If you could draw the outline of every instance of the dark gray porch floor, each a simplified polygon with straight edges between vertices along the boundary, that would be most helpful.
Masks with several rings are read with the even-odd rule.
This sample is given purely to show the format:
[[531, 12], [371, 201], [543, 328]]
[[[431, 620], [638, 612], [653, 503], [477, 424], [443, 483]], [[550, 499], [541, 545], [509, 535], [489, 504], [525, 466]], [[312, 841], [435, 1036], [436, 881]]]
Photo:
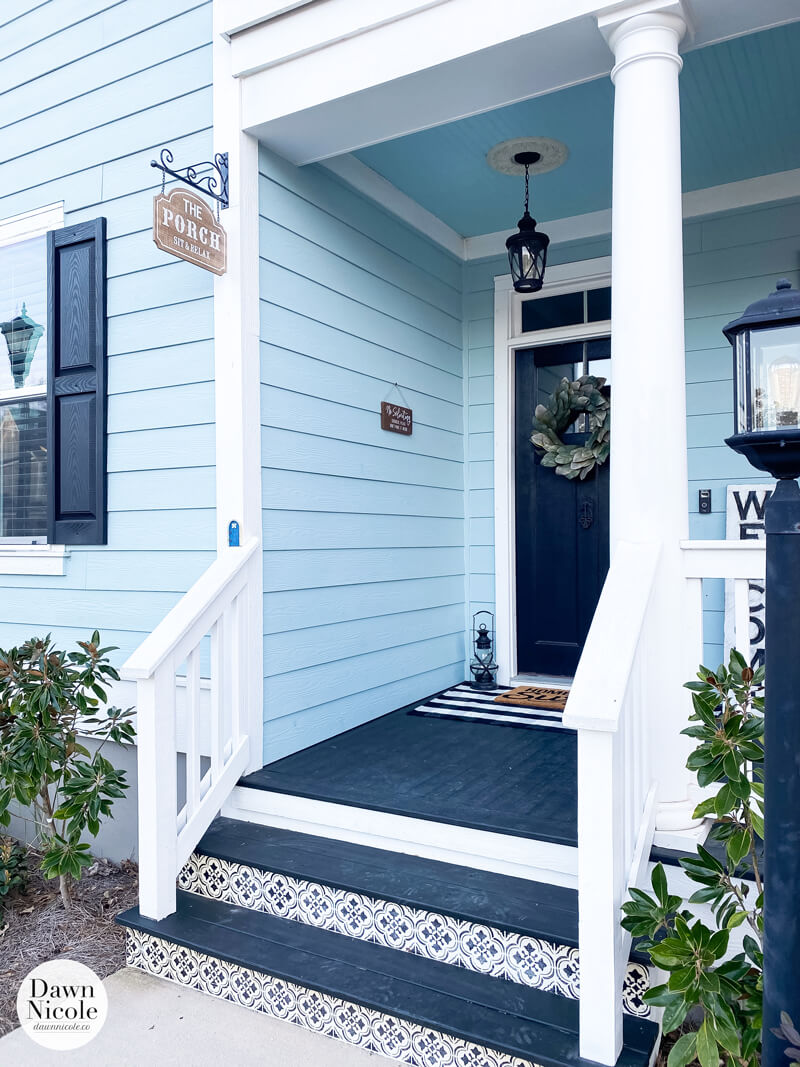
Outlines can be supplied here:
[[241, 784], [255, 788], [573, 846], [577, 844], [576, 815], [576, 736], [568, 730], [525, 729], [502, 725], [420, 717], [401, 709], [275, 762], [244, 778]]

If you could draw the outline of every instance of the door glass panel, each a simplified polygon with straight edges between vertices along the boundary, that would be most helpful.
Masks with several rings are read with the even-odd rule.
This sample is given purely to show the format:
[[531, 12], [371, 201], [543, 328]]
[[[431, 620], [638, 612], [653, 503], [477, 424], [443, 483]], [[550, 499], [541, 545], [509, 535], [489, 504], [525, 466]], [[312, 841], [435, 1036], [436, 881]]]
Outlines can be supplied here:
[[[574, 381], [585, 374], [606, 378], [606, 386], [611, 383], [610, 338], [601, 338], [595, 340], [570, 342], [542, 347], [535, 350], [535, 360], [537, 371], [535, 378], [535, 403], [545, 405], [563, 377]], [[588, 421], [584, 415], [569, 429], [571, 433], [588, 431]]]

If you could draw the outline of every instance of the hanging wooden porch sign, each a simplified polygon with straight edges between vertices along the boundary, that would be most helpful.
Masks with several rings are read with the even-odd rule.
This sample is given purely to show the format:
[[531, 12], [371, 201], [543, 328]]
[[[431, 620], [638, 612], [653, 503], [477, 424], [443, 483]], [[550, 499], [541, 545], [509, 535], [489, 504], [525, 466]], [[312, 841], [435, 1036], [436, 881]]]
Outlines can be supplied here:
[[413, 427], [412, 409], [382, 401], [381, 406], [381, 429], [405, 435], [411, 435]]
[[224, 274], [227, 268], [227, 243], [225, 230], [217, 220], [207, 203], [199, 196], [185, 188], [176, 188], [167, 195], [163, 193], [154, 198], [153, 211], [153, 238], [156, 245], [162, 250], [219, 275]]

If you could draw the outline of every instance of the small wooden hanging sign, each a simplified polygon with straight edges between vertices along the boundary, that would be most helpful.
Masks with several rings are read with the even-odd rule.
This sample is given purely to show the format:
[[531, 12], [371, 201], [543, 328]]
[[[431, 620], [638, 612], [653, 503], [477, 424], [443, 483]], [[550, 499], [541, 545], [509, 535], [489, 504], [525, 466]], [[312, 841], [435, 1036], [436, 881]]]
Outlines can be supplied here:
[[413, 426], [412, 409], [382, 401], [381, 406], [381, 428], [387, 431], [411, 436]]
[[215, 218], [207, 203], [199, 196], [185, 188], [175, 188], [169, 195], [161, 194], [154, 198], [153, 211], [153, 238], [156, 245], [162, 250], [219, 275], [224, 274], [227, 268], [227, 247], [225, 230]]

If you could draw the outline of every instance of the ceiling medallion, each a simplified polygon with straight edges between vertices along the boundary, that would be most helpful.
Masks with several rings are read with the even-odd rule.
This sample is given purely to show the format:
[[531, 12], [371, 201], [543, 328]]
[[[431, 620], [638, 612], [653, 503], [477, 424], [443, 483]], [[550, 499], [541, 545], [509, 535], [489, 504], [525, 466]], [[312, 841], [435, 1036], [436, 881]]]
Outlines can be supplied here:
[[529, 165], [530, 173], [534, 175], [546, 173], [555, 169], [563, 164], [569, 156], [569, 150], [563, 143], [550, 138], [538, 137], [519, 137], [496, 144], [487, 154], [487, 161], [491, 167], [500, 173], [516, 176], [523, 176], [525, 172], [525, 165], [514, 158], [522, 154], [536, 153], [539, 157], [537, 161]]

